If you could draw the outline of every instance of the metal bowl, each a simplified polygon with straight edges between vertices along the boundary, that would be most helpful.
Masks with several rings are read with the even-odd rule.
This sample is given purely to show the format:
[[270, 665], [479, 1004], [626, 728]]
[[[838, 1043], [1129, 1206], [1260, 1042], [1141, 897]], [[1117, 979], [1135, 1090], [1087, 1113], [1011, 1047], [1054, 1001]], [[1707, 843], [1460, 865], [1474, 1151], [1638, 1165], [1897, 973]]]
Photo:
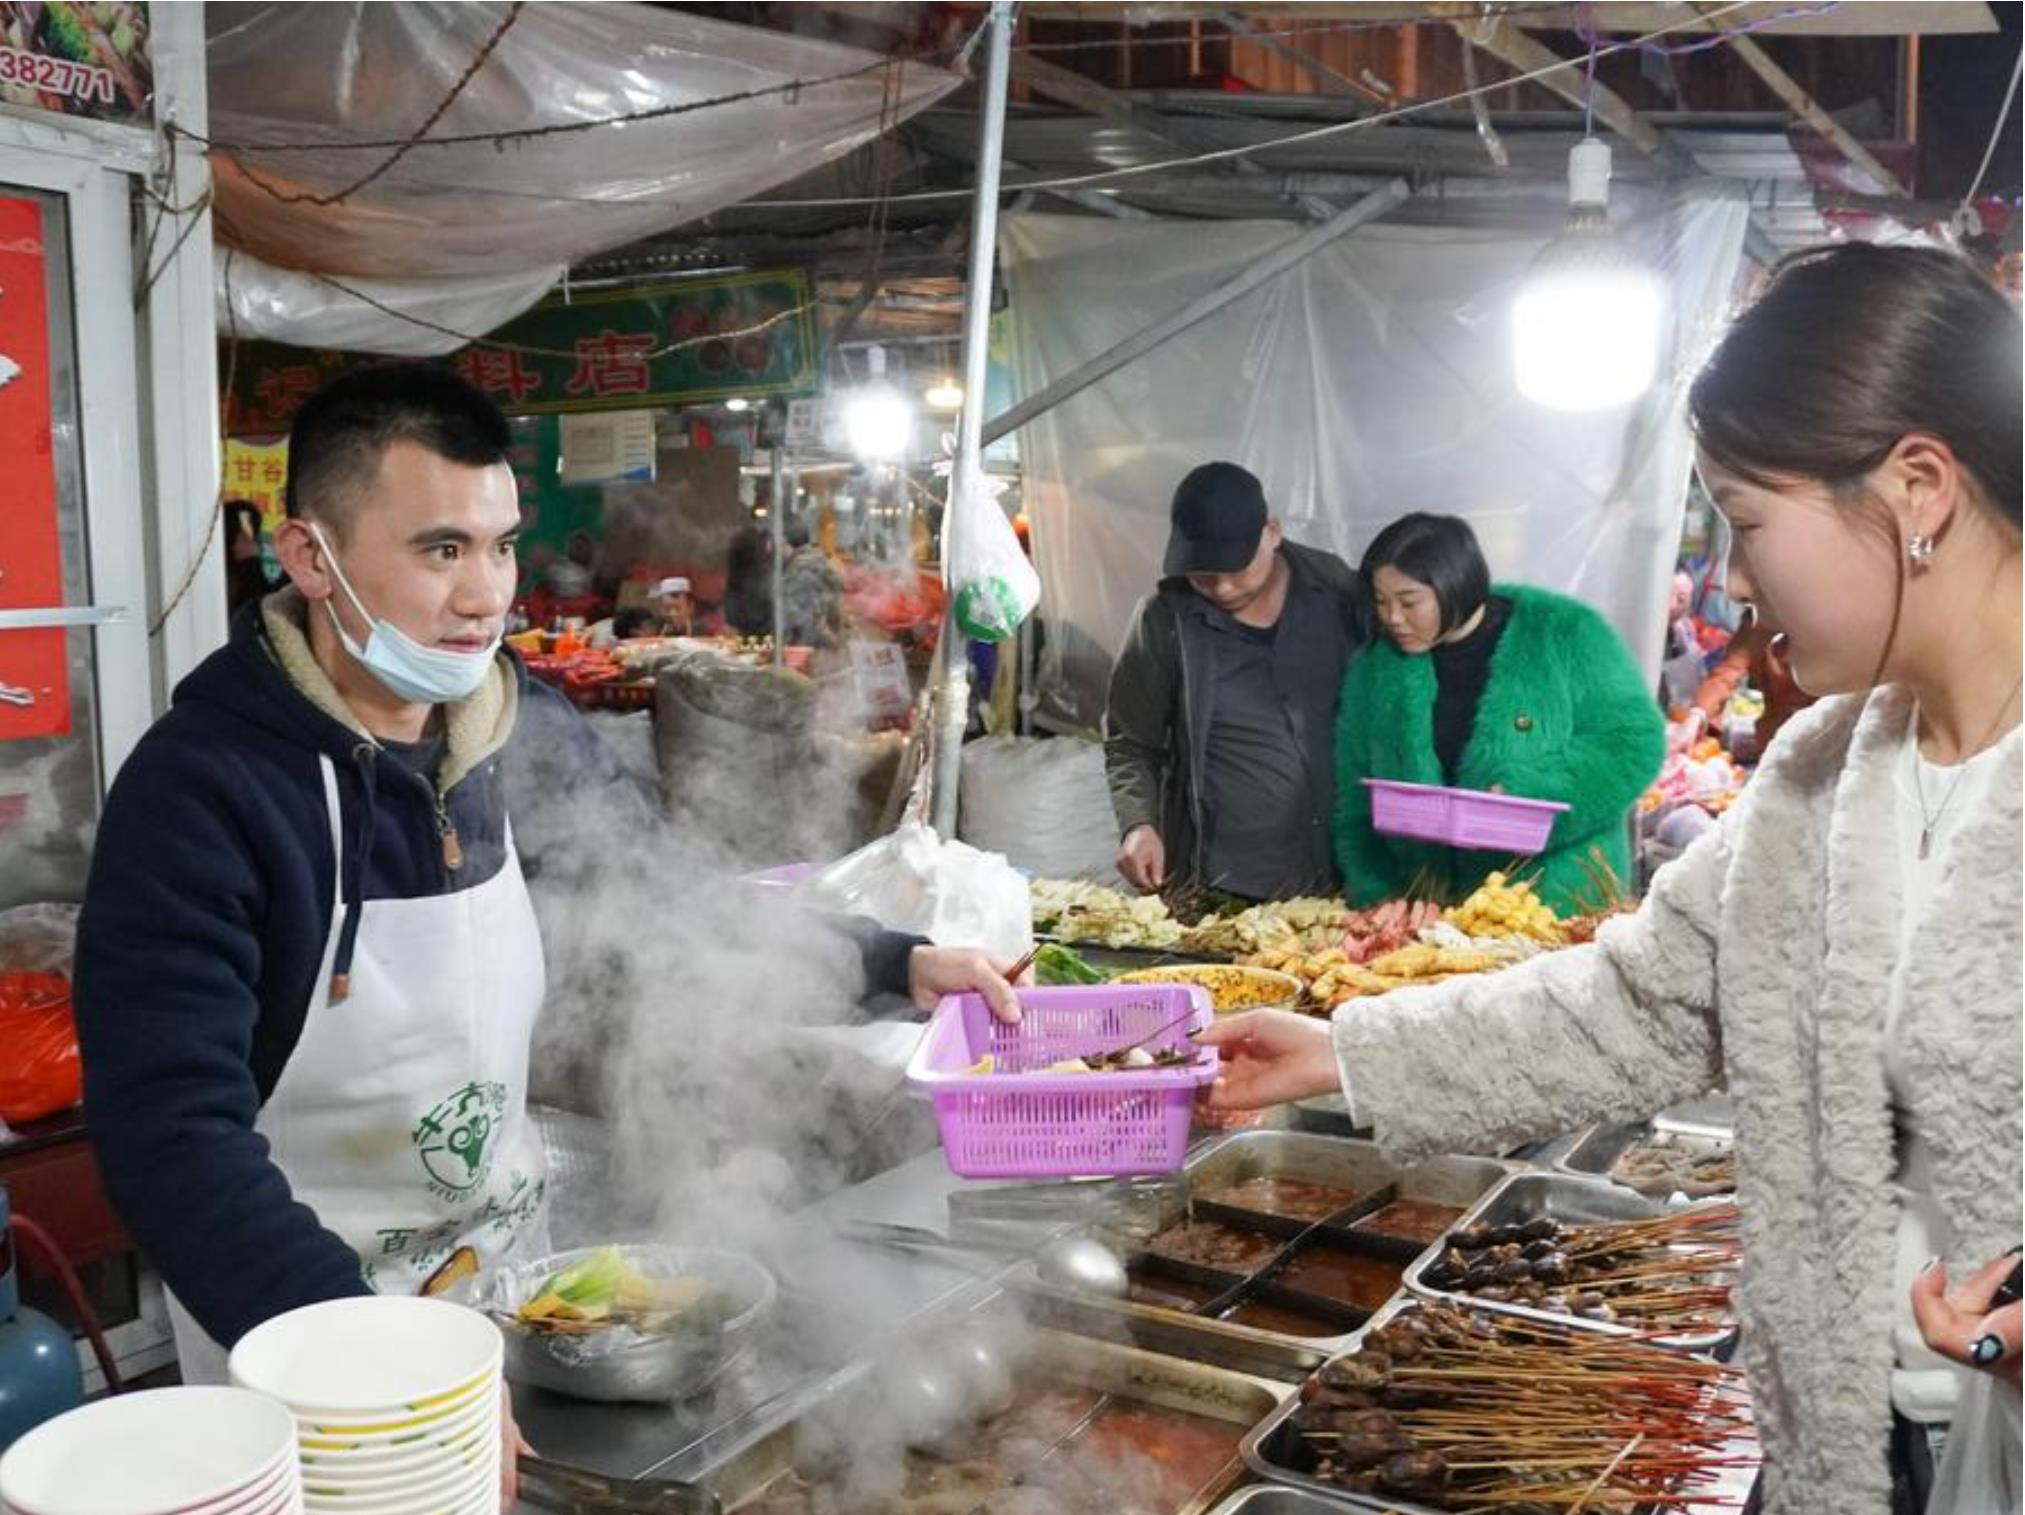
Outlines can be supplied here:
[[514, 1311], [537, 1294], [549, 1276], [603, 1249], [582, 1247], [500, 1270], [477, 1301], [500, 1323], [505, 1346], [504, 1365], [507, 1379], [594, 1401], [672, 1401], [687, 1398], [709, 1385], [747, 1348], [752, 1331], [772, 1307], [778, 1288], [770, 1272], [751, 1258], [733, 1252], [652, 1244], [623, 1244], [620, 1249], [635, 1267], [652, 1278], [698, 1277], [723, 1304], [692, 1326], [681, 1324], [667, 1333], [644, 1334], [622, 1326], [588, 1333], [564, 1334], [537, 1332], [518, 1323]]

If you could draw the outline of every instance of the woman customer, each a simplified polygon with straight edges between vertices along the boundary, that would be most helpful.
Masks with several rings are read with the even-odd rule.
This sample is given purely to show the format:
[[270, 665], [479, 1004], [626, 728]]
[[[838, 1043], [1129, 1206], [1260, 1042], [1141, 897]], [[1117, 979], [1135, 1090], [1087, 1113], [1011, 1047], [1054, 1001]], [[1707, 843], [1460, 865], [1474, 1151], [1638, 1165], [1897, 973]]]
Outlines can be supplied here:
[[1566, 803], [1543, 854], [1520, 869], [1547, 903], [1566, 914], [1603, 906], [1615, 880], [1632, 878], [1627, 814], [1658, 773], [1665, 754], [1665, 724], [1642, 674], [1617, 636], [1598, 614], [1574, 600], [1535, 588], [1494, 584], [1475, 535], [1461, 519], [1414, 513], [1387, 526], [1364, 553], [1359, 575], [1383, 636], [1346, 671], [1338, 718], [1335, 847], [1350, 903], [1358, 907], [1429, 890], [1460, 899], [1510, 857], [1382, 835], [1372, 829], [1369, 778], [1465, 788]]
[[1736, 807], [1656, 880], [1637, 914], [1606, 924], [1596, 941], [1482, 979], [1396, 993], [1319, 1023], [1255, 1014], [1210, 1030], [1228, 1060], [1212, 1102], [1243, 1108], [1342, 1087], [1393, 1150], [1491, 1149], [1589, 1120], [1634, 1118], [1725, 1081], [1735, 1101], [1745, 1256], [1737, 1309], [1767, 1463], [1767, 1515], [1883, 1515], [1920, 1510], [1936, 1422], [1955, 1419], [1929, 1515], [2017, 1509], [2020, 1307], [1991, 1305], [2021, 1239], [2020, 317], [1995, 289], [1951, 254], [1855, 245], [1795, 256], [1730, 332], [1693, 387], [1690, 404], [1703, 476], [1736, 534], [1729, 587], [1785, 638], [1795, 677], [1822, 701], [1786, 726]]

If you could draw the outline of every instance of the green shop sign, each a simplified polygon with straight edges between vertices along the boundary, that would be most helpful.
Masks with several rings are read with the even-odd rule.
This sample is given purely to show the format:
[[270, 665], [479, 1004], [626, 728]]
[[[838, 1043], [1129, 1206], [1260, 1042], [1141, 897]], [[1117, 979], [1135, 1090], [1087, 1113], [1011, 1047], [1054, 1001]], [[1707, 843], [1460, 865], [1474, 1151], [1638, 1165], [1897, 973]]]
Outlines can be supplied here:
[[[551, 297], [445, 361], [513, 414], [657, 408], [734, 396], [802, 396], [817, 390], [818, 358], [812, 297], [806, 271], [792, 268], [589, 292]], [[384, 359], [359, 354], [310, 351], [250, 340], [240, 344], [224, 420], [227, 435], [285, 432], [301, 401], [335, 373]]]

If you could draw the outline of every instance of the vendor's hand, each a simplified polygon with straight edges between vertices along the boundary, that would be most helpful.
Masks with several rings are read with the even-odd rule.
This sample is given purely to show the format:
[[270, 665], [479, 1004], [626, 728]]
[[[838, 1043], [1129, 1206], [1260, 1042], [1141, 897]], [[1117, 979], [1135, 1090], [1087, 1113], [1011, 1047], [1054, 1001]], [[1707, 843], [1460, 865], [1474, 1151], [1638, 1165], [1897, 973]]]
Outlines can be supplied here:
[[1994, 1295], [2019, 1261], [2015, 1251], [1988, 1264], [1950, 1290], [1945, 1265], [1937, 1259], [1927, 1265], [1912, 1284], [1911, 1299], [1913, 1313], [1926, 1345], [1938, 1354], [1993, 1374], [2016, 1386], [2021, 1378], [2021, 1304], [2016, 1301], [1991, 1310]]
[[501, 1480], [502, 1510], [513, 1510], [518, 1500], [518, 1458], [534, 1455], [534, 1450], [519, 1431], [514, 1416], [510, 1395], [502, 1384], [501, 1392], [502, 1443]]
[[1209, 1091], [1208, 1103], [1218, 1109], [1252, 1109], [1340, 1091], [1340, 1083], [1329, 1022], [1282, 1011], [1258, 1011], [1221, 1018], [1193, 1038], [1197, 1043], [1219, 1048], [1221, 1068]]
[[[974, 992], [980, 995], [1000, 1022], [1016, 1025], [1022, 1019], [1019, 999], [1006, 974], [1015, 964], [977, 950], [924, 946], [913, 949], [908, 962], [908, 989], [915, 1006], [922, 1010], [932, 1010], [945, 995]], [[1032, 984], [1031, 967], [1020, 975], [1019, 984]]]
[[1149, 893], [1159, 889], [1165, 881], [1165, 858], [1164, 843], [1152, 825], [1142, 824], [1131, 829], [1123, 839], [1115, 864], [1120, 874], [1135, 888]]

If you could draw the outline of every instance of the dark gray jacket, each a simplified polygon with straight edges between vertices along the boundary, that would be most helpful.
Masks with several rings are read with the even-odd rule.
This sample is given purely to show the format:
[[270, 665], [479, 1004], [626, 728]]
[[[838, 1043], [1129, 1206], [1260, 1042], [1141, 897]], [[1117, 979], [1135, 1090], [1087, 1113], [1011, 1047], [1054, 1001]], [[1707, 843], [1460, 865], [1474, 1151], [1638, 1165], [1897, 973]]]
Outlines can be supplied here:
[[[1110, 679], [1105, 725], [1107, 777], [1121, 837], [1139, 824], [1152, 824], [1164, 843], [1169, 876], [1181, 882], [1203, 882], [1205, 825], [1201, 777], [1211, 718], [1215, 676], [1207, 603], [1179, 577], [1166, 580], [1139, 607]], [[1370, 634], [1355, 570], [1333, 554], [1286, 541], [1281, 549], [1293, 574], [1280, 626], [1304, 648], [1336, 663], [1330, 688], [1340, 688], [1342, 671]], [[1323, 712], [1294, 712], [1305, 741], [1323, 823], [1333, 811], [1335, 708]]]

